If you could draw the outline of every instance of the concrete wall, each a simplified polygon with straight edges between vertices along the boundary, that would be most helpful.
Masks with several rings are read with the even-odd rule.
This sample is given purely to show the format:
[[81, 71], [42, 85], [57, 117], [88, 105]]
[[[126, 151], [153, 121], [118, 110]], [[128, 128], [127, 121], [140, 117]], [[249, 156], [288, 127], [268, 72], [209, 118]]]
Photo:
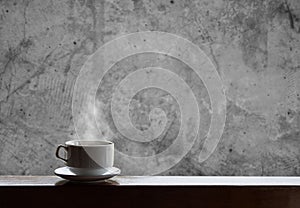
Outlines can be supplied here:
[[[179, 35], [191, 41], [202, 49], [213, 62], [222, 80], [226, 91], [227, 105], [225, 128], [221, 140], [213, 154], [204, 162], [198, 162], [200, 149], [211, 118], [210, 114], [204, 103], [210, 104], [207, 90], [201, 80], [194, 78], [192, 70], [178, 60], [153, 54], [142, 54], [129, 57], [116, 64], [104, 78], [99, 88], [97, 96], [105, 115], [102, 121], [110, 127], [110, 132], [118, 136], [109, 112], [112, 88], [134, 69], [138, 69], [160, 59], [166, 67], [171, 68], [183, 78], [194, 90], [198, 100], [202, 100], [201, 125], [203, 131], [188, 154], [172, 168], [160, 174], [165, 175], [300, 175], [300, 1], [296, 0], [243, 0], [182, 0], [161, 1], [135, 0], [117, 0], [97, 1], [93, 0], [61, 1], [12, 1], [0, 1], [0, 166], [0, 174], [52, 174], [55, 168], [64, 165], [54, 157], [55, 148], [58, 144], [70, 139], [76, 138], [71, 109], [73, 86], [81, 68], [89, 56], [105, 43], [124, 34], [141, 31], [163, 31]], [[145, 156], [162, 152], [172, 141], [179, 129], [178, 104], [168, 93], [158, 89], [145, 89], [134, 96], [130, 115], [135, 126], [141, 130], [150, 125], [147, 116], [153, 107], [162, 107], [168, 117], [168, 128], [156, 143], [146, 144], [134, 143], [123, 138], [114, 139], [117, 149], [125, 154]], [[130, 171], [122, 173], [134, 175], [138, 170], [145, 167], [130, 165]], [[127, 165], [119, 162], [118, 156], [115, 163], [122, 167]]]

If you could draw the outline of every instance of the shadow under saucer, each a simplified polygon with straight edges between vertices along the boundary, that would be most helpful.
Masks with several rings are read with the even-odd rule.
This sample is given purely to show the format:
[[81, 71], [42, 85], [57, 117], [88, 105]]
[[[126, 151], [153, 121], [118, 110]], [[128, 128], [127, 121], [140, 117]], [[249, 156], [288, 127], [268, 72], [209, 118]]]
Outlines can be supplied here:
[[115, 181], [110, 179], [108, 180], [91, 181], [74, 181], [64, 180], [65, 179], [61, 180], [55, 183], [55, 186], [68, 186], [72, 185], [70, 186], [77, 185], [96, 185], [113, 186], [120, 185], [119, 183]]

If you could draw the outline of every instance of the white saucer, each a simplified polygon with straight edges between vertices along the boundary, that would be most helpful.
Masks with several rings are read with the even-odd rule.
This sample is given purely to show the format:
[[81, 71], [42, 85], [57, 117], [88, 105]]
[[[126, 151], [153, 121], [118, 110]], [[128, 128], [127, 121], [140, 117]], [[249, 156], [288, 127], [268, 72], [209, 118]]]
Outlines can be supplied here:
[[65, 179], [72, 181], [95, 181], [108, 179], [120, 174], [120, 169], [113, 167], [93, 170], [80, 168], [62, 167], [55, 169], [54, 173], [58, 176]]

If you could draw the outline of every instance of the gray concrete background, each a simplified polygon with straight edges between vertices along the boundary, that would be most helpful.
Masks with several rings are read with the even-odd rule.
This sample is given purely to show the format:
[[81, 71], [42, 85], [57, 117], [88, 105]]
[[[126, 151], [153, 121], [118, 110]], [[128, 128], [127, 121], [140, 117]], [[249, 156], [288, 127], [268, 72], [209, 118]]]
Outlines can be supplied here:
[[[199, 149], [203, 138], [199, 138], [191, 150], [182, 161], [161, 175], [300, 175], [300, 52], [300, 2], [296, 0], [241, 1], [237, 0], [163, 1], [130, 0], [84, 1], [8, 1], [0, 1], [0, 167], [0, 174], [52, 174], [54, 169], [64, 164], [54, 158], [54, 152], [57, 145], [75, 137], [71, 110], [72, 92], [75, 80], [85, 60], [103, 44], [123, 34], [140, 31], [157, 30], [176, 34], [190, 40], [204, 51], [214, 63], [225, 86], [227, 99], [227, 118], [223, 135], [217, 148], [211, 157], [203, 163], [198, 162]], [[132, 155], [147, 155], [161, 152], [171, 143], [179, 128], [178, 117], [178, 106], [172, 97], [165, 92], [157, 89], [149, 89], [140, 92], [133, 98], [131, 115], [133, 123], [140, 129], [147, 128], [147, 114], [154, 107], [158, 106], [165, 110], [168, 117], [168, 131], [150, 147], [129, 143], [124, 137], [115, 139], [117, 149]], [[130, 57], [117, 63], [104, 78], [98, 90], [97, 99], [104, 105], [103, 109], [108, 109], [112, 89], [125, 76], [133, 70], [158, 60], [173, 69], [194, 89], [197, 99], [210, 103], [207, 91], [201, 80], [194, 78], [192, 71], [178, 60], [167, 57], [160, 57], [156, 54], [143, 54]], [[210, 116], [202, 106], [201, 114], [203, 133], [209, 125]], [[105, 110], [105, 122], [116, 133], [109, 113]], [[131, 174], [138, 168], [133, 166]]]

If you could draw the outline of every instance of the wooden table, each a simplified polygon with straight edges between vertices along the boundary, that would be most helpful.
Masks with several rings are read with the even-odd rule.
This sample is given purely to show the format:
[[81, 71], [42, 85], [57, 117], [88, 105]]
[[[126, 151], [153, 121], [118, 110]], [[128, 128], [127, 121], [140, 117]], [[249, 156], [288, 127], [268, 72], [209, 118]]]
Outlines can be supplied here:
[[300, 208], [300, 177], [206, 177], [202, 176], [196, 177], [154, 176], [120, 176], [103, 182], [91, 183], [75, 183], [67, 181], [55, 176], [0, 176], [0, 208], [13, 207], [13, 206], [22, 207], [57, 207], [61, 206], [76, 207], [159, 207], [227, 207], [252, 208], [256, 207], [269, 208]]

